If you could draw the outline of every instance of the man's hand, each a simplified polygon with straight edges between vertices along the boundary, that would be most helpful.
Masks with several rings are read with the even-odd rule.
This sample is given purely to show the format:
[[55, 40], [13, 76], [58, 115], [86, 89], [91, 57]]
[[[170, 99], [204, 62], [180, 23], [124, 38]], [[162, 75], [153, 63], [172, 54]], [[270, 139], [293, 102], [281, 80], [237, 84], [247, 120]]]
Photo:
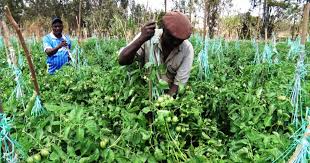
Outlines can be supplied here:
[[62, 41], [59, 45], [54, 48], [49, 48], [44, 51], [46, 52], [48, 56], [51, 56], [57, 53], [58, 50], [63, 47], [67, 47], [68, 45], [66, 41], [64, 40], [62, 40]]
[[156, 24], [155, 23], [157, 22], [149, 22], [141, 28], [141, 32], [139, 37], [132, 42], [131, 44], [126, 47], [120, 52], [119, 59], [119, 64], [122, 65], [128, 65], [132, 63], [133, 63], [135, 56], [137, 52], [142, 45], [147, 41], [153, 37], [155, 33]]
[[68, 46], [67, 42], [65, 40], [61, 40], [63, 41], [56, 47], [59, 49], [63, 47], [64, 47]]
[[154, 35], [155, 34], [156, 22], [150, 22], [148, 23], [141, 28], [141, 32], [140, 39], [145, 42], [146, 41], [152, 38]]
[[178, 92], [179, 85], [178, 87], [178, 85], [172, 84], [170, 87], [170, 88], [167, 94], [174, 97], [174, 95], [175, 97]]

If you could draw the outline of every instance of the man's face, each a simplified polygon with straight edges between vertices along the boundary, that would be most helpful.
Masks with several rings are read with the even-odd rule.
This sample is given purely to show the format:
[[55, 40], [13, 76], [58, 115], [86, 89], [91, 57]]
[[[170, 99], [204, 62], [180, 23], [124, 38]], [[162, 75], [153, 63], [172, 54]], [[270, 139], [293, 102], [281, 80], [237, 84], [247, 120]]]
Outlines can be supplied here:
[[166, 45], [170, 45], [174, 47], [178, 47], [184, 40], [179, 39], [172, 36], [169, 32], [169, 31], [164, 28], [163, 31], [163, 40]]
[[63, 29], [63, 24], [59, 22], [55, 22], [57, 23], [52, 24], [52, 29], [54, 34], [61, 34]]

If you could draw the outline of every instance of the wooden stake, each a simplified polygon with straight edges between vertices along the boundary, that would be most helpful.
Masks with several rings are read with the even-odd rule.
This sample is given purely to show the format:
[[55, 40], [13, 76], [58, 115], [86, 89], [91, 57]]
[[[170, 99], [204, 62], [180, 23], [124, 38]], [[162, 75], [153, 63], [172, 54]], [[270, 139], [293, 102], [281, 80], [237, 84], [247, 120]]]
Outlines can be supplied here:
[[31, 79], [34, 85], [34, 88], [37, 95], [41, 95], [39, 93], [39, 86], [36, 78], [36, 74], [34, 68], [33, 62], [32, 61], [31, 54], [29, 52], [27, 47], [23, 36], [22, 35], [20, 28], [19, 29], [18, 25], [12, 16], [9, 8], [7, 7], [9, 6], [4, 6], [5, 14], [7, 18], [15, 30], [18, 36], [20, 42], [24, 50], [29, 67], [31, 74]]
[[[301, 151], [303, 147], [303, 144], [298, 144], [298, 145], [295, 150], [293, 154], [288, 161], [288, 163], [294, 163], [292, 162], [296, 161], [297, 158]], [[309, 132], [305, 132], [303, 138], [304, 139], [308, 139], [306, 138], [310, 136], [310, 133]], [[310, 130], [310, 125], [308, 125], [306, 129], [307, 130], [305, 131]]]
[[152, 86], [153, 84], [151, 78], [152, 68], [150, 68], [146, 71], [148, 71], [147, 75], [149, 78], [148, 84], [149, 90], [148, 94], [149, 98], [149, 101], [152, 101], [153, 100], [152, 95], [153, 97], [152, 90]]
[[4, 113], [2, 105], [2, 101], [0, 97], [0, 113]]

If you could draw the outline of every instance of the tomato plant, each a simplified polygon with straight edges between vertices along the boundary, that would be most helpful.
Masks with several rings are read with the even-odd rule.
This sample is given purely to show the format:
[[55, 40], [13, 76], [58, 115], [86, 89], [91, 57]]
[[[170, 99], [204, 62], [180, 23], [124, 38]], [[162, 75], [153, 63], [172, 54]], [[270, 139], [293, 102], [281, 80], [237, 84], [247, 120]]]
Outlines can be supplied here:
[[[40, 118], [35, 118], [27, 115], [27, 111], [33, 104], [31, 84], [28, 69], [22, 68], [24, 80], [27, 87], [24, 98], [25, 104], [9, 99], [15, 84], [5, 61], [4, 50], [0, 50], [0, 65], [5, 68], [0, 69], [1, 80], [0, 85], [5, 111], [14, 116], [14, 131], [12, 135], [24, 149], [26, 161], [30, 162], [39, 161], [43, 162], [171, 162], [269, 162], [277, 158], [291, 143], [290, 136], [297, 130], [291, 123], [293, 111], [290, 102], [290, 90], [295, 71], [296, 60], [289, 60], [285, 58], [289, 49], [286, 43], [277, 44], [280, 60], [279, 64], [270, 64], [266, 63], [254, 64], [255, 50], [251, 45], [251, 41], [241, 41], [237, 43], [233, 41], [228, 42], [221, 39], [210, 40], [209, 58], [211, 74], [207, 80], [201, 80], [198, 76], [199, 70], [196, 56], [187, 86], [180, 86], [180, 94], [175, 98], [165, 95], [161, 95], [155, 100], [150, 100], [148, 96], [148, 82], [152, 77], [145, 74], [145, 70], [136, 63], [125, 67], [119, 66], [117, 60], [118, 56], [117, 51], [126, 44], [124, 40], [110, 39], [89, 39], [81, 44], [83, 54], [81, 59], [84, 63], [78, 68], [67, 65], [53, 75], [47, 75], [44, 56], [41, 43], [36, 43], [31, 47], [42, 94], [43, 103], [49, 113]], [[305, 78], [303, 90], [303, 107], [309, 106], [310, 79], [308, 74]], [[202, 45], [193, 38], [196, 55], [201, 49]], [[168, 86], [166, 82], [159, 80], [157, 87], [164, 89]], [[220, 41], [223, 49], [220, 51], [215, 49]], [[264, 45], [259, 43], [259, 51], [263, 50]]]

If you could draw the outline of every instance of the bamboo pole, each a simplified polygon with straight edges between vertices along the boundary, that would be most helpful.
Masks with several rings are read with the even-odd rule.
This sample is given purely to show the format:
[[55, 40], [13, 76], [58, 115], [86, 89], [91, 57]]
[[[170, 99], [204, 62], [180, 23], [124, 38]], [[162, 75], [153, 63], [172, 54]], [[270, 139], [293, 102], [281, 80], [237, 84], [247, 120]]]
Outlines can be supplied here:
[[25, 42], [24, 38], [18, 25], [12, 16], [9, 8], [7, 7], [9, 6], [4, 6], [5, 14], [7, 18], [15, 30], [18, 36], [20, 42], [24, 50], [29, 67], [31, 74], [31, 79], [34, 85], [34, 87], [35, 91], [38, 96], [40, 95], [39, 92], [39, 86], [36, 77], [36, 75], [34, 67], [31, 56], [30, 52], [29, 52]]

